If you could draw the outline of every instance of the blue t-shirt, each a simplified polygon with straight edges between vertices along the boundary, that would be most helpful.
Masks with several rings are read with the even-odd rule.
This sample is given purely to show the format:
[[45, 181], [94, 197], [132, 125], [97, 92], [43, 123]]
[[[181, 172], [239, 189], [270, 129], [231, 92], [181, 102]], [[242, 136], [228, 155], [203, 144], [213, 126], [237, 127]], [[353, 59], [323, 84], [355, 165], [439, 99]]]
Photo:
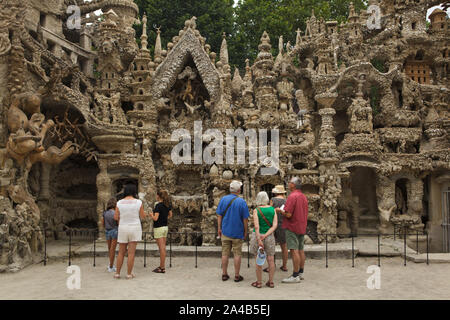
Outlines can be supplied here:
[[236, 196], [237, 198], [231, 205], [228, 210], [222, 222], [222, 234], [230, 238], [239, 239], [244, 239], [244, 225], [243, 220], [249, 218], [249, 210], [245, 200], [233, 194], [223, 196], [220, 201], [216, 211], [217, 214], [223, 216], [228, 205]]

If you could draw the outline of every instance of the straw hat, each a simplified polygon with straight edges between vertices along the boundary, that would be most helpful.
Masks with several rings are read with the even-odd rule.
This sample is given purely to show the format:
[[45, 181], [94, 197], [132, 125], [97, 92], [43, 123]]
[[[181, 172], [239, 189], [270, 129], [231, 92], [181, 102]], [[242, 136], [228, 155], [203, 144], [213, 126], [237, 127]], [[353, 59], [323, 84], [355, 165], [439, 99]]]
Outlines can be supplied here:
[[278, 186], [274, 186], [276, 187], [272, 189], [272, 193], [277, 194], [285, 194], [286, 192], [286, 191], [283, 185], [276, 185]]

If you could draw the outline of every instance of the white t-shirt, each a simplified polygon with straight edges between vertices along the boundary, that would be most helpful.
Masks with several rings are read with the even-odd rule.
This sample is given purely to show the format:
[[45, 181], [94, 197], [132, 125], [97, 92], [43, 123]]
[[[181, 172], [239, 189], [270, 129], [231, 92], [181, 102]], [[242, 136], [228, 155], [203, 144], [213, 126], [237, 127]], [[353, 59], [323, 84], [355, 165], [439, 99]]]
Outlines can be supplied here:
[[139, 212], [142, 205], [142, 201], [138, 199], [123, 199], [116, 203], [119, 210], [120, 218], [119, 226], [122, 225], [140, 226], [141, 225]]

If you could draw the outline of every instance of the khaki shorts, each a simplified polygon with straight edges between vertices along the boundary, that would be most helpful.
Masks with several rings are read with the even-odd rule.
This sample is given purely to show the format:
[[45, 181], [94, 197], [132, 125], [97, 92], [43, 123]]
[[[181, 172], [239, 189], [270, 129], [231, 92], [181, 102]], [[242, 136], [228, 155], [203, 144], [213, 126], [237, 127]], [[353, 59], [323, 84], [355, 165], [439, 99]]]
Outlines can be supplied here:
[[221, 238], [222, 242], [222, 256], [230, 256], [231, 254], [231, 250], [233, 250], [234, 257], [235, 256], [242, 256], [242, 247], [244, 240], [240, 239], [235, 239], [227, 237], [226, 236], [222, 234]]
[[142, 229], [140, 225], [120, 225], [119, 223], [118, 234], [118, 243], [122, 243], [137, 242], [142, 240]]
[[167, 238], [168, 232], [168, 226], [163, 226], [165, 227], [154, 228], [154, 238], [156, 239], [163, 238]]
[[[274, 256], [275, 254], [276, 241], [275, 240], [274, 234], [273, 233], [263, 240], [264, 247], [265, 253], [266, 251], [267, 256]], [[258, 242], [256, 238], [256, 234], [257, 233], [253, 232], [250, 237], [250, 252], [256, 256], [259, 245], [258, 247]]]
[[285, 231], [286, 233], [286, 238], [287, 246], [288, 250], [304, 250], [304, 247], [305, 235], [300, 235], [286, 229]]

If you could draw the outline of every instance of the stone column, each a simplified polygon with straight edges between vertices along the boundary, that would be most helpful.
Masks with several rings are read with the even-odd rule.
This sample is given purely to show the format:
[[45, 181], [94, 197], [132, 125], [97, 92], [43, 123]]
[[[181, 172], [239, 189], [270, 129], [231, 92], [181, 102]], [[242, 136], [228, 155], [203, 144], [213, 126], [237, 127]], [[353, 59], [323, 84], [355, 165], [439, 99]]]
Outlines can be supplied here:
[[103, 213], [106, 209], [107, 203], [111, 195], [111, 180], [108, 175], [107, 170], [107, 159], [99, 159], [98, 164], [100, 171], [97, 177], [97, 205], [98, 223], [99, 237], [101, 237], [104, 231], [104, 227], [102, 223], [102, 217]]
[[[319, 166], [320, 180], [321, 184], [319, 193], [321, 200], [319, 211], [320, 215], [318, 222], [317, 230], [319, 234], [329, 233], [330, 234], [337, 234], [337, 217], [338, 213], [337, 206], [337, 200], [341, 192], [341, 182], [337, 170], [336, 165], [339, 159], [336, 147], [335, 133], [333, 121], [333, 117], [336, 113], [332, 106], [337, 97], [337, 93], [327, 93], [316, 95], [315, 100], [323, 107], [319, 110], [319, 114], [322, 118], [322, 122], [320, 131], [319, 146]], [[329, 240], [334, 241], [338, 238], [331, 236]], [[324, 240], [325, 236], [319, 236], [319, 239]]]
[[50, 164], [45, 163], [41, 163], [40, 185], [40, 189], [39, 200], [47, 200], [47, 202], [50, 198], [50, 191], [49, 187], [50, 181], [50, 175], [52, 167]]
[[[151, 158], [145, 158], [145, 161], [140, 171], [139, 192], [139, 198], [143, 201], [144, 207], [145, 212], [148, 213], [151, 207], [153, 210], [153, 205], [156, 200], [156, 173], [154, 167], [153, 162]], [[143, 223], [143, 232], [151, 232], [153, 229], [153, 225], [150, 221], [150, 219], [146, 219]]]

